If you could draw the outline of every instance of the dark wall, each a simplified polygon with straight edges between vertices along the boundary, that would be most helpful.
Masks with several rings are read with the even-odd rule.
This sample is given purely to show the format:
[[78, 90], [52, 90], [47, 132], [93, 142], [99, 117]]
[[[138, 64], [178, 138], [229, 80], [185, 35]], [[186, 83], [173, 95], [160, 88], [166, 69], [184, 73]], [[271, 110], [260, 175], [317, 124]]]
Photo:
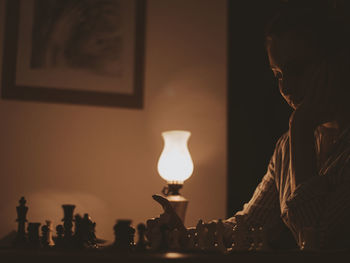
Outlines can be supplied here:
[[229, 54], [228, 87], [228, 130], [229, 134], [228, 151], [228, 208], [227, 215], [232, 216], [234, 212], [242, 209], [243, 204], [249, 200], [255, 188], [265, 173], [277, 139], [288, 129], [288, 121], [290, 113], [289, 107], [278, 92], [277, 84], [269, 67], [264, 44], [264, 27], [267, 21], [276, 10], [279, 1], [265, 1], [254, 0], [250, 1], [229, 1], [229, 26], [228, 49]]

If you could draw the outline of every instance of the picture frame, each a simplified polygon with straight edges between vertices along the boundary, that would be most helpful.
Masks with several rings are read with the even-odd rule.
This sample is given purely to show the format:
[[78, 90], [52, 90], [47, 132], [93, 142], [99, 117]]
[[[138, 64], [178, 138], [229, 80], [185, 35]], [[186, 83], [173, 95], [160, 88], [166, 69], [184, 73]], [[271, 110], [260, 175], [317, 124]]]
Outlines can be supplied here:
[[10, 100], [73, 104], [143, 109], [143, 95], [145, 36], [145, 23], [146, 1], [141, 0], [6, 0], [6, 9], [3, 53], [2, 86], [2, 98]]

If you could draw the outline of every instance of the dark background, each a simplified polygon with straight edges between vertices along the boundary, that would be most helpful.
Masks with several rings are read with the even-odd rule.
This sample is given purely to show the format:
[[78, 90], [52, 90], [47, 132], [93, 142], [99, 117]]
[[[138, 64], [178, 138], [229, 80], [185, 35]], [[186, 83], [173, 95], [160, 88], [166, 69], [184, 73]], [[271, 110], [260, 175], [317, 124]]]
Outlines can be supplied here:
[[266, 171], [269, 160], [273, 152], [275, 144], [280, 136], [288, 130], [288, 121], [291, 110], [278, 91], [277, 83], [269, 67], [268, 60], [264, 44], [264, 26], [281, 5], [281, 1], [266, 0], [240, 1], [229, 1], [228, 6], [229, 17], [228, 58], [228, 143], [228, 200], [227, 215], [231, 217], [234, 212], [242, 209], [243, 204], [249, 200], [254, 190]]

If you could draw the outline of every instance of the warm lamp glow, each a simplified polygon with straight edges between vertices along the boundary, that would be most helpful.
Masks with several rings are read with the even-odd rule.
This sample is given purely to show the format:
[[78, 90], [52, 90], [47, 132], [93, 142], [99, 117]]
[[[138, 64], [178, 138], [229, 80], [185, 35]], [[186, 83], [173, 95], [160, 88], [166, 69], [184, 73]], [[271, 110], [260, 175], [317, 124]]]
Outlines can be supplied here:
[[188, 140], [191, 134], [189, 131], [169, 131], [161, 133], [164, 140], [164, 147], [158, 162], [158, 171], [161, 177], [169, 183], [174, 183], [181, 184], [191, 176], [193, 171], [193, 162], [187, 146]]

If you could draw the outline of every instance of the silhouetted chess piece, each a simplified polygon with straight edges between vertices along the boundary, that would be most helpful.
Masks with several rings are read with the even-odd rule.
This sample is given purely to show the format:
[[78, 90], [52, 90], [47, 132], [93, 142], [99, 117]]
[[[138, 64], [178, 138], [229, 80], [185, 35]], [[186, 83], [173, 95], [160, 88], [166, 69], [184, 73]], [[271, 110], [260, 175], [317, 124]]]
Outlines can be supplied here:
[[117, 220], [117, 222], [114, 227], [115, 240], [113, 245], [117, 250], [126, 252], [131, 251], [134, 247], [134, 238], [135, 230], [131, 225], [132, 220]]
[[60, 224], [56, 226], [56, 236], [54, 240], [55, 244], [55, 247], [58, 248], [62, 248], [63, 246], [64, 229], [63, 225]]
[[98, 246], [98, 241], [95, 234], [96, 222], [94, 222], [92, 221], [90, 216], [86, 213], [85, 212], [83, 220], [83, 224], [85, 228], [87, 233], [87, 237], [88, 245], [90, 248], [97, 248]]
[[84, 215], [83, 219], [78, 213], [75, 217], [75, 231], [74, 238], [76, 247], [81, 248], [97, 248], [98, 246], [98, 241], [96, 237], [95, 232], [96, 223], [92, 221], [90, 216], [88, 214], [84, 214]]
[[41, 228], [42, 233], [41, 240], [41, 244], [43, 248], [48, 248], [54, 246], [54, 242], [52, 236], [52, 222], [48, 220], [46, 221], [46, 225], [43, 225]]
[[40, 238], [39, 234], [39, 230], [41, 223], [29, 223], [28, 226], [28, 244], [30, 248], [40, 248], [41, 246]]
[[63, 224], [64, 228], [64, 239], [63, 237], [65, 247], [73, 247], [74, 245], [73, 238], [73, 230], [72, 232], [73, 224], [73, 214], [75, 207], [75, 205], [70, 205], [66, 204], [68, 205], [62, 205], [62, 207], [64, 211], [64, 218], [61, 220], [65, 223]]
[[136, 251], [141, 252], [143, 252], [147, 250], [147, 241], [145, 237], [146, 228], [145, 224], [141, 223], [137, 225], [138, 235], [138, 241], [135, 248], [136, 248]]
[[17, 215], [16, 223], [17, 221], [18, 223], [18, 228], [16, 237], [14, 241], [14, 246], [17, 247], [25, 247], [27, 244], [27, 239], [25, 229], [25, 225], [27, 221], [26, 216], [28, 211], [28, 207], [26, 205], [25, 207], [26, 201], [24, 197], [20, 197], [22, 198], [19, 201], [19, 206], [16, 207]]

